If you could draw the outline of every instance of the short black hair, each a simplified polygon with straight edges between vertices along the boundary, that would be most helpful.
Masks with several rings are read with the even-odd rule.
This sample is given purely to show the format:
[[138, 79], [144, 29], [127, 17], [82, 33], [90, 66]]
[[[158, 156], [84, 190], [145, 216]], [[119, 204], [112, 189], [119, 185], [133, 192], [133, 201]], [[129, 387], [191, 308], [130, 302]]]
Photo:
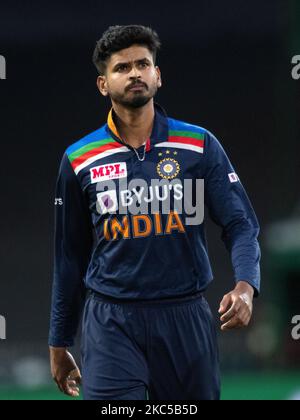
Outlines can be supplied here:
[[161, 48], [161, 43], [157, 33], [152, 28], [139, 25], [132, 25], [122, 26], [116, 25], [118, 26], [110, 26], [104, 33], [99, 41], [97, 41], [93, 56], [93, 61], [100, 75], [104, 75], [107, 67], [107, 59], [114, 53], [127, 48], [135, 44], [145, 46], [152, 53], [154, 64], [156, 60], [157, 51]]

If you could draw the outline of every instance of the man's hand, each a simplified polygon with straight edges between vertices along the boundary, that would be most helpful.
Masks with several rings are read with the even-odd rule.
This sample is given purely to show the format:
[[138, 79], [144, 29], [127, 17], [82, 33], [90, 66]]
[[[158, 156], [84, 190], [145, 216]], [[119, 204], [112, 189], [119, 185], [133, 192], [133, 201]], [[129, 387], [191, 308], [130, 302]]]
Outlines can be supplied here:
[[235, 290], [224, 296], [224, 297], [220, 305], [219, 313], [221, 314], [221, 321], [223, 325], [221, 326], [221, 330], [224, 331], [243, 328], [248, 326], [252, 316], [253, 308], [253, 302], [254, 290], [250, 284], [244, 281], [241, 281], [237, 283]]
[[79, 397], [79, 388], [78, 386], [81, 382], [81, 375], [79, 370], [72, 355], [64, 348], [50, 347], [50, 358], [51, 370], [52, 376], [57, 385], [61, 392], [72, 397]]

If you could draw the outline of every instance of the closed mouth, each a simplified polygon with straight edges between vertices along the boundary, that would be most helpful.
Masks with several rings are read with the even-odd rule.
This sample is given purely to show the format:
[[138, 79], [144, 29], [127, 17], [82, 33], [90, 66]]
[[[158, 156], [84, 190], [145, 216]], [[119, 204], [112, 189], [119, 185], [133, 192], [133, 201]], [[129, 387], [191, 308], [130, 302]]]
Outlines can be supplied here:
[[140, 84], [132, 86], [131, 87], [127, 89], [129, 90], [136, 89], [140, 89], [146, 87], [144, 85]]

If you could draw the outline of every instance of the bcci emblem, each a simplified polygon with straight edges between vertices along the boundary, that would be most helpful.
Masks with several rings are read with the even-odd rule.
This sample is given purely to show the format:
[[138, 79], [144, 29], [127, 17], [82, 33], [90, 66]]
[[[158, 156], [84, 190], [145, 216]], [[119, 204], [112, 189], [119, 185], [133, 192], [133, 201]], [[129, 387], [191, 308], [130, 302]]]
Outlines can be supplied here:
[[171, 158], [165, 158], [158, 163], [157, 167], [157, 171], [159, 175], [161, 178], [170, 180], [173, 179], [177, 177], [180, 171], [180, 166], [179, 164], [175, 159]]

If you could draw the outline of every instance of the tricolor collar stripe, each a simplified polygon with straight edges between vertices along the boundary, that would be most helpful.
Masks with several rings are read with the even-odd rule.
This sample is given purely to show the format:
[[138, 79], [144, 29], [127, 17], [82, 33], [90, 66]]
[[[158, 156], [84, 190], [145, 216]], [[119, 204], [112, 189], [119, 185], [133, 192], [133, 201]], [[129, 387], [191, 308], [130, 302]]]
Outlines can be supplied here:
[[109, 150], [102, 153], [91, 156], [91, 157], [83, 162], [75, 168], [73, 166], [75, 174], [78, 175], [79, 172], [85, 168], [99, 159], [102, 159], [113, 155], [119, 153], [131, 152], [131, 150], [126, 147], [120, 147], [114, 150]]
[[114, 142], [98, 147], [94, 148], [91, 150], [78, 157], [71, 162], [72, 166], [74, 169], [79, 165], [80, 165], [85, 161], [91, 157], [95, 155], [100, 155], [98, 154], [103, 153], [109, 150], [117, 150], [123, 146], [116, 142]]
[[68, 155], [70, 161], [72, 162], [77, 158], [83, 155], [93, 149], [95, 149], [98, 147], [104, 146], [108, 144], [115, 143], [115, 142], [112, 138], [108, 138], [106, 139], [105, 139], [89, 143], [80, 148], [76, 150], [72, 153]]
[[173, 142], [162, 142], [164, 143], [159, 143], [155, 145], [155, 147], [172, 148], [170, 147], [175, 148], [188, 150], [203, 154], [204, 152], [204, 148], [190, 144], [181, 143]]
[[[168, 135], [169, 127], [167, 115], [164, 109], [158, 104], [154, 101], [154, 107], [155, 113], [152, 130], [150, 137], [147, 141], [147, 147], [146, 151], [149, 152], [156, 142], [161, 140], [168, 141]], [[124, 145], [124, 143], [119, 133], [114, 120], [115, 116], [115, 112], [112, 107], [108, 115], [106, 127], [107, 133], [117, 141]]]

